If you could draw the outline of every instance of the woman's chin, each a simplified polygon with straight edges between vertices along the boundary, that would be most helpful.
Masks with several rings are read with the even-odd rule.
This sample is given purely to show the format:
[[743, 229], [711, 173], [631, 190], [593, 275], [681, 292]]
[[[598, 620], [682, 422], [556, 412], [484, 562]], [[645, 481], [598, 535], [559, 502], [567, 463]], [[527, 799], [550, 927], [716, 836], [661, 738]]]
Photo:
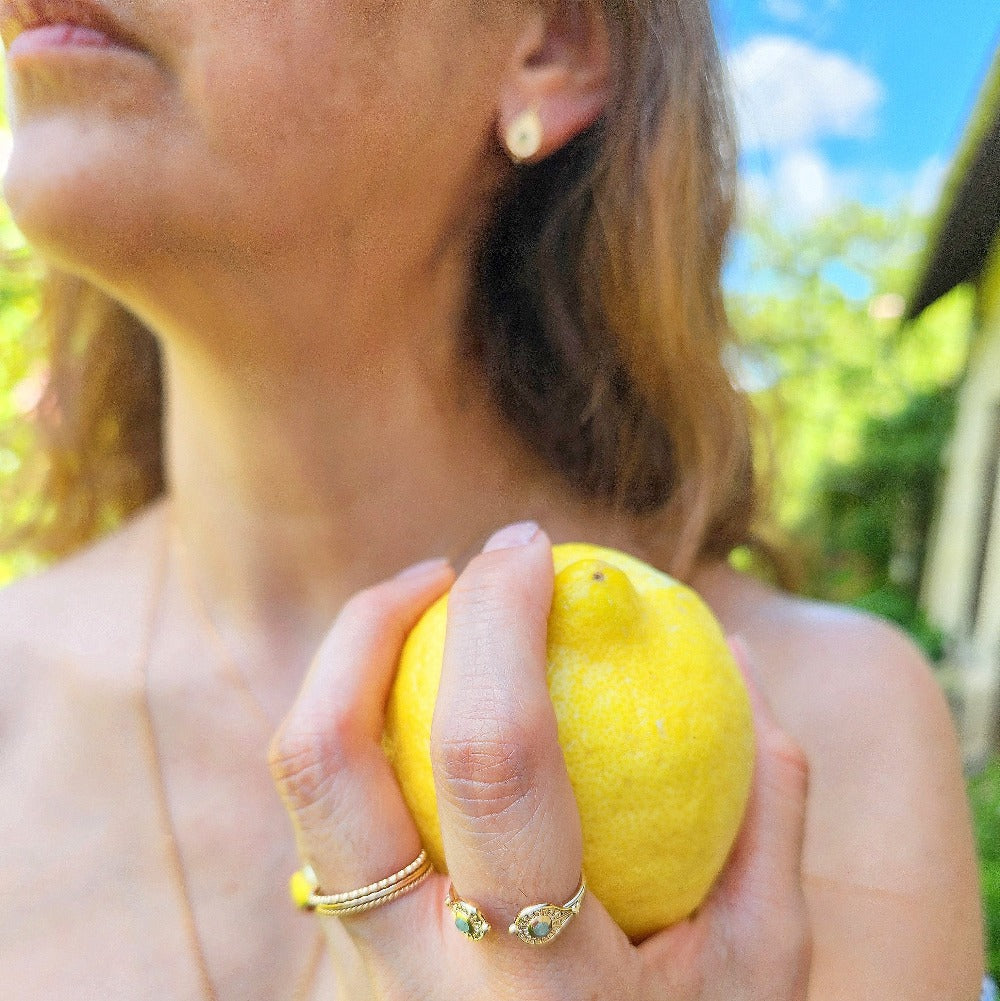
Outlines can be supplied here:
[[8, 166], [3, 181], [3, 195], [13, 219], [30, 244], [44, 257], [64, 268], [76, 260], [89, 269], [135, 263], [135, 256], [154, 236], [153, 216], [158, 211], [149, 177], [144, 180], [126, 149], [115, 145], [112, 136], [50, 120], [37, 121], [15, 129]]
[[77, 265], [91, 269], [113, 264], [114, 258], [124, 259], [128, 254], [127, 242], [120, 237], [116, 245], [108, 228], [100, 225], [100, 212], [96, 208], [89, 211], [77, 201], [71, 201], [66, 190], [46, 189], [37, 178], [29, 175], [23, 184], [17, 169], [10, 169], [6, 177], [4, 191], [13, 220], [31, 246], [42, 258], [63, 270], [77, 272]]

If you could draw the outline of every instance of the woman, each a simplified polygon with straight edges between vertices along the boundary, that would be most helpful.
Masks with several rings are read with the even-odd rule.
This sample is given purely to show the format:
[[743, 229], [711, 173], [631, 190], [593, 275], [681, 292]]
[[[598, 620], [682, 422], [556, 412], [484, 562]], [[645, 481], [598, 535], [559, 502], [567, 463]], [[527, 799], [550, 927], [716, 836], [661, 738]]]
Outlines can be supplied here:
[[[733, 572], [724, 557], [748, 538], [753, 501], [746, 414], [719, 361], [727, 333], [718, 283], [734, 170], [711, 21], [699, 0], [522, 3], [455, 0], [113, 3], [37, 0], [3, 4], [15, 139], [5, 191], [18, 224], [53, 269], [49, 315], [59, 345], [45, 412], [52, 435], [50, 545], [66, 548], [99, 530], [110, 512], [143, 509], [120, 529], [4, 593], [3, 984], [17, 998], [82, 997], [433, 999], [452, 997], [702, 999], [975, 998], [983, 963], [974, 858], [955, 742], [944, 703], [914, 648], [887, 626], [851, 613], [802, 603]], [[721, 882], [696, 917], [633, 946], [590, 895], [553, 943], [536, 950], [503, 933], [467, 943], [444, 906], [449, 879], [436, 873], [364, 913], [303, 917], [285, 899], [286, 875], [308, 858], [323, 889], [362, 888], [415, 862], [420, 842], [378, 749], [382, 706], [402, 638], [424, 608], [454, 583], [449, 642], [433, 744], [451, 880], [487, 914], [512, 915], [528, 901], [571, 902], [580, 883], [580, 834], [540, 667], [552, 572], [549, 543], [574, 539], [619, 547], [690, 580], [754, 666], [759, 755], [750, 813]], [[158, 372], [147, 329], [162, 349], [163, 455], [159, 451]]]

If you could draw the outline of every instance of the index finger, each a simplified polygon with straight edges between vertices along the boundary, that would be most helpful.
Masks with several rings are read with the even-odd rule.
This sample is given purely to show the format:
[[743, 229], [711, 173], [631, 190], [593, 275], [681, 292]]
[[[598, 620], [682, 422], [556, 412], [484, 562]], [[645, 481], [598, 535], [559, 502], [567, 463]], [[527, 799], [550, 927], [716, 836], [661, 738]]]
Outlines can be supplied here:
[[[356, 594], [346, 603], [317, 653], [295, 703], [272, 742], [269, 759], [276, 784], [292, 820], [301, 854], [314, 870], [325, 895], [365, 887], [403, 869], [419, 852], [419, 835], [381, 746], [385, 707], [404, 638], [427, 605], [447, 588], [453, 573], [444, 561], [431, 561]], [[399, 924], [400, 911], [417, 906], [410, 897], [387, 910], [368, 911], [362, 919], [353, 915], [347, 928], [364, 933], [370, 928], [406, 928]]]

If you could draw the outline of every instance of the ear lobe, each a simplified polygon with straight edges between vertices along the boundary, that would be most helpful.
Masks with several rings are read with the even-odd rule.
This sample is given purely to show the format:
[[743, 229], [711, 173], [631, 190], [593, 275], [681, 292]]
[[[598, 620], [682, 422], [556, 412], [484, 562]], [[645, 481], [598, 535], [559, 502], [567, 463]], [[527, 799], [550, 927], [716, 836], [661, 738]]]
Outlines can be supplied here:
[[[603, 113], [609, 99], [611, 54], [609, 35], [602, 4], [597, 0], [557, 0], [554, 8], [534, 11], [512, 54], [510, 70], [502, 85], [499, 112], [499, 135], [515, 162], [532, 162], [549, 156], [586, 129]], [[523, 132], [524, 115], [537, 114], [542, 134], [536, 149], [528, 156], [522, 156], [510, 138]]]

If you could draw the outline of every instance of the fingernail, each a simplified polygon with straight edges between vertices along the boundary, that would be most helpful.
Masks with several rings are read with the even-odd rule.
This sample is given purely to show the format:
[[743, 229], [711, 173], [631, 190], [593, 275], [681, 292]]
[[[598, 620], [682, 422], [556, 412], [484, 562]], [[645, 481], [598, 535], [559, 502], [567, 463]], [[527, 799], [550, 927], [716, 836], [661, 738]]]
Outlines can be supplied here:
[[728, 635], [727, 641], [734, 656], [755, 683], [758, 681], [756, 666], [749, 648], [742, 634], [736, 634]]
[[730, 652], [744, 674], [749, 674], [751, 678], [755, 681], [757, 680], [751, 662], [750, 652], [747, 648], [746, 642], [739, 633], [732, 633], [726, 637], [726, 642], [729, 646]]
[[507, 526], [493, 534], [485, 544], [482, 552], [489, 552], [497, 550], [519, 547], [525, 545], [533, 540], [539, 532], [539, 526], [533, 521], [526, 521]]
[[434, 573], [439, 571], [450, 562], [447, 558], [432, 558], [417, 563], [410, 566], [401, 571], [396, 575], [396, 579], [409, 579], [424, 576], [429, 576]]
[[747, 652], [746, 643], [741, 633], [733, 633], [726, 636], [726, 641], [735, 655], [746, 656]]

